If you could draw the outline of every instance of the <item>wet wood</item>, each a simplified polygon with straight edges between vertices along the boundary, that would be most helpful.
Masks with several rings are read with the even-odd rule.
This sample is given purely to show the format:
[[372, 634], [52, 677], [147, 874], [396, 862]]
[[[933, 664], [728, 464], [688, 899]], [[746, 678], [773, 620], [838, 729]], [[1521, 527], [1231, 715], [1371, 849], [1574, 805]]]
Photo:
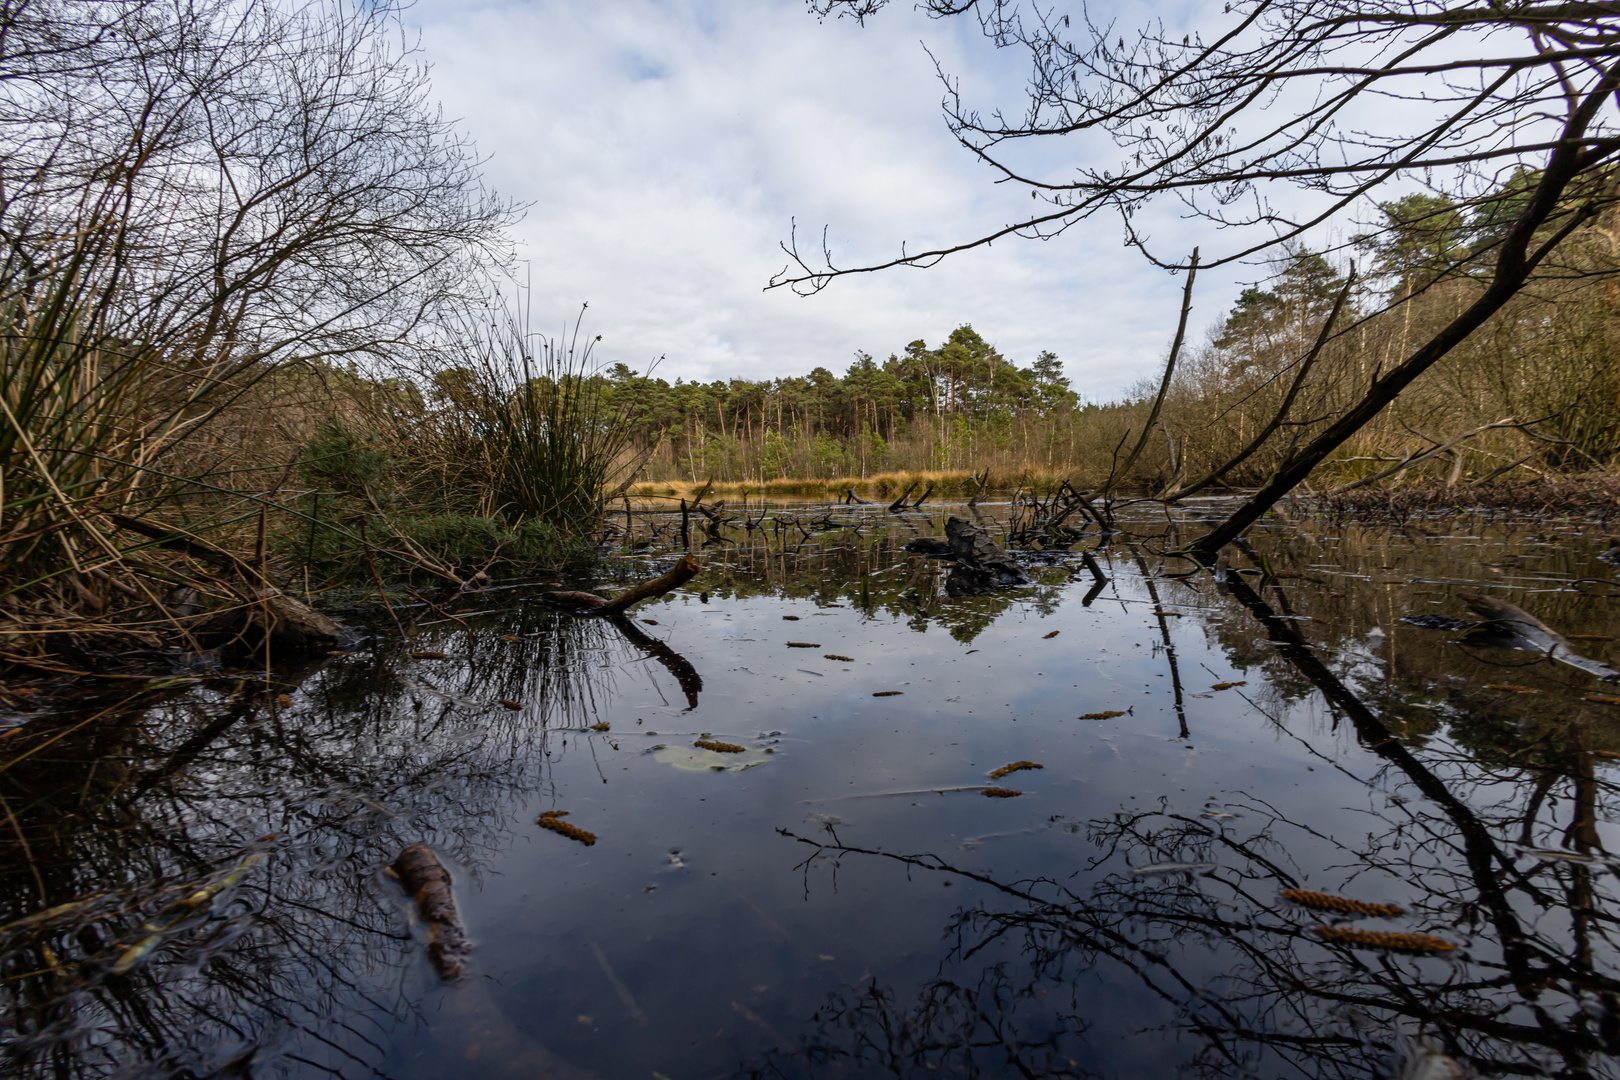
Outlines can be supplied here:
[[960, 518], [950, 517], [945, 524], [946, 537], [952, 551], [956, 556], [958, 564], [986, 576], [988, 584], [997, 585], [1023, 584], [1026, 580], [1019, 567], [1002, 547], [976, 526]]
[[249, 601], [202, 618], [193, 632], [209, 646], [258, 653], [263, 651], [267, 635], [270, 653], [275, 657], [323, 655], [341, 642], [344, 636], [343, 628], [333, 620], [302, 603], [273, 589], [257, 590], [257, 595]]
[[457, 980], [465, 973], [466, 959], [469, 948], [453, 899], [451, 876], [428, 846], [418, 841], [405, 847], [390, 868], [416, 903], [418, 913], [429, 930], [428, 954], [436, 972], [447, 981]]
[[1458, 596], [1472, 612], [1487, 621], [1463, 640], [1484, 645], [1496, 645], [1544, 653], [1554, 659], [1587, 672], [1606, 682], [1620, 681], [1620, 670], [1578, 653], [1567, 638], [1525, 610], [1499, 598], [1459, 591]]
[[636, 585], [610, 600], [593, 593], [578, 591], [550, 591], [539, 594], [541, 599], [577, 610], [588, 610], [597, 614], [611, 615], [621, 613], [636, 603], [667, 593], [691, 580], [701, 568], [695, 555], [688, 553], [676, 561], [665, 573]]

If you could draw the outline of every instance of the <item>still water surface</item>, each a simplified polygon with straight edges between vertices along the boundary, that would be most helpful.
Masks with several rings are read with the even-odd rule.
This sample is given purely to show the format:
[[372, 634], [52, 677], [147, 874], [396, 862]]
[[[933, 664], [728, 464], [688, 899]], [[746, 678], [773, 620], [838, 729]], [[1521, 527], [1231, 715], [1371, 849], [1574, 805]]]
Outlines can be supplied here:
[[[807, 530], [726, 530], [688, 587], [635, 609], [634, 633], [534, 600], [547, 581], [397, 608], [407, 634], [380, 616], [372, 642], [265, 687], [239, 675], [205, 677], [20, 726], [0, 740], [5, 1072], [18, 1076], [664, 1077], [837, 1076], [1289, 1077], [1620, 1076], [1614, 797], [1620, 740], [1618, 689], [1532, 654], [1477, 649], [1400, 621], [1407, 614], [1467, 615], [1456, 593], [1472, 589], [1515, 602], [1566, 634], [1612, 635], [1620, 622], [1603, 529], [1582, 521], [1519, 526], [1469, 517], [1381, 529], [1305, 518], [1255, 531], [1268, 573], [1184, 576], [1162, 513], [1064, 551], [1020, 555], [1032, 584], [983, 596], [953, 596], [946, 565], [901, 550], [962, 506], [892, 517], [878, 508], [797, 511]], [[467, 978], [446, 986], [432, 972], [411, 903], [383, 869], [420, 839], [445, 862], [472, 946]], [[1393, 918], [1323, 914], [1279, 897], [1296, 888], [1400, 906]], [[1320, 927], [1426, 935], [1415, 954], [1317, 933]], [[622, 584], [658, 572], [671, 556], [661, 543], [610, 568]], [[538, 825], [548, 810], [596, 836], [590, 847]], [[1098, 590], [1080, 552], [1093, 551], [1108, 583]], [[698, 738], [744, 746], [740, 754], [694, 748]], [[1578, 646], [1604, 660], [1616, 646], [1590, 639]]]

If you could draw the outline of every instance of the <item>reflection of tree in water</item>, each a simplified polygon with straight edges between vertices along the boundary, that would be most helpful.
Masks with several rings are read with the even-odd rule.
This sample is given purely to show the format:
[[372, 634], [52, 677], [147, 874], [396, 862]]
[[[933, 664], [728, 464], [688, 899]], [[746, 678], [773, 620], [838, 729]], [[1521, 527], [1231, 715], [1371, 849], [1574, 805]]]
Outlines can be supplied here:
[[[613, 738], [585, 731], [612, 687], [611, 670], [640, 653], [605, 622], [542, 616], [527, 639], [468, 633], [445, 641], [450, 660], [407, 666], [396, 657], [354, 661], [310, 675], [285, 709], [253, 682], [224, 693], [198, 689], [144, 709], [113, 710], [89, 723], [68, 717], [38, 722], [5, 739], [0, 775], [6, 818], [0, 822], [0, 971], [7, 1074], [30, 1077], [247, 1074], [278, 1054], [335, 1074], [370, 1074], [388, 1043], [382, 1033], [411, 1012], [404, 986], [418, 950], [405, 933], [402, 897], [378, 873], [410, 841], [426, 838], [463, 875], [475, 875], [508, 843], [506, 806], [547, 786], [548, 763], [565, 742]], [[515, 713], [498, 704], [500, 697], [526, 703]]]
[[[1468, 863], [1445, 819], [1418, 808], [1414, 799], [1368, 815], [1368, 836], [1357, 846], [1329, 841], [1346, 892], [1373, 875], [1390, 875], [1407, 885], [1409, 914], [1388, 929], [1425, 931], [1464, 943], [1467, 961], [1380, 952], [1322, 941], [1313, 933], [1321, 918], [1277, 900], [1279, 889], [1304, 887], [1288, 849], [1325, 840], [1262, 804], [1244, 806], [1244, 828], [1160, 809], [1091, 820], [1083, 828], [1097, 851], [1089, 890], [1051, 879], [1005, 882], [929, 855], [909, 856], [800, 837], [818, 848], [811, 859], [878, 858], [981, 882], [1000, 897], [959, 912], [946, 928], [947, 952], [937, 973], [909, 1003], [874, 983], [843, 989], [814, 1016], [814, 1034], [794, 1052], [779, 1052], [747, 1075], [962, 1073], [968, 1075], [1137, 1076], [1156, 1050], [1174, 1056], [1162, 1066], [1210, 1077], [1393, 1075], [1424, 1041], [1491, 1075], [1618, 1076], [1620, 1018], [1608, 931], [1616, 909], [1612, 875], [1591, 864], [1518, 858], [1501, 846], [1482, 880]], [[1106, 1041], [1127, 1025], [1143, 1054], [1123, 1070], [1109, 1068]], [[1203, 862], [1218, 864], [1212, 871], [1138, 875], [1125, 868]]]
[[[1172, 1058], [1152, 1067], [1213, 1077], [1459, 1076], [1441, 1052], [1489, 1075], [1620, 1077], [1620, 980], [1615, 976], [1616, 866], [1602, 849], [1596, 823], [1615, 787], [1596, 775], [1590, 737], [1575, 721], [1561, 730], [1533, 729], [1516, 756], [1484, 758], [1443, 748], [1419, 756], [1401, 742], [1252, 586], [1237, 576], [1221, 593], [1264, 626], [1277, 657], [1346, 719], [1371, 762], [1364, 835], [1353, 841], [1330, 836], [1264, 801], [1241, 795], [1234, 807], [1191, 817], [1165, 807], [1088, 821], [1084, 831], [1099, 853], [1087, 866], [1090, 888], [1050, 879], [1006, 882], [930, 855], [910, 856], [801, 837], [816, 849], [806, 865], [858, 855], [977, 880], [1003, 899], [960, 911], [946, 930], [947, 954], [912, 1006], [875, 984], [839, 991], [814, 1018], [815, 1032], [797, 1050], [773, 1055], [747, 1075], [958, 1073], [1031, 1076], [1138, 1075], [1155, 1052]], [[1279, 890], [1403, 893], [1406, 913], [1391, 929], [1435, 935], [1460, 944], [1458, 955], [1406, 956], [1320, 938], [1321, 918], [1280, 902]], [[1127, 1024], [1139, 1054], [1124, 1071], [1111, 1067], [1106, 1040]], [[1211, 870], [1132, 872], [1169, 864], [1214, 864]], [[1554, 793], [1562, 793], [1573, 811], [1559, 815]], [[1331, 867], [1308, 882], [1302, 867]]]
[[850, 518], [867, 530], [826, 530], [809, 541], [759, 531], [746, 544], [707, 556], [708, 589], [719, 597], [775, 596], [848, 606], [861, 606], [860, 580], [863, 572], [868, 578], [867, 614], [886, 614], [920, 633], [938, 625], [960, 642], [971, 642], [1002, 615], [1016, 608], [1044, 616], [1056, 611], [1068, 572], [1055, 564], [1062, 556], [1048, 552], [1033, 557], [1027, 569], [1033, 583], [1013, 589], [964, 587], [949, 563], [905, 552], [902, 545], [920, 535], [937, 535], [946, 515], [936, 519], [912, 515], [898, 523]]

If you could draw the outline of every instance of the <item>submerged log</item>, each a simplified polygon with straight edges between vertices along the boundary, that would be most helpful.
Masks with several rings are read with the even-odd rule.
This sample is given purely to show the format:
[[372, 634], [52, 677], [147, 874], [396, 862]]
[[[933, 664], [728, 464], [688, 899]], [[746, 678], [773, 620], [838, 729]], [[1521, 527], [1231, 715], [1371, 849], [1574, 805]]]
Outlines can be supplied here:
[[392, 871], [415, 901], [420, 916], [429, 929], [428, 956], [440, 977], [448, 981], [459, 979], [465, 972], [466, 956], [470, 948], [456, 910], [451, 890], [451, 877], [432, 851], [423, 843], [417, 842], [406, 846], [391, 866]]
[[955, 517], [947, 519], [945, 529], [946, 537], [952, 551], [956, 556], [959, 567], [964, 567], [984, 576], [987, 584], [994, 586], [1022, 584], [1027, 580], [1016, 563], [1012, 560], [1005, 550], [980, 529], [971, 523]]
[[1531, 614], [1505, 600], [1473, 593], [1461, 592], [1457, 595], [1471, 611], [1487, 621], [1462, 639], [1468, 643], [1541, 652], [1553, 659], [1587, 672], [1606, 682], [1620, 681], [1620, 670], [1578, 653], [1567, 638]]

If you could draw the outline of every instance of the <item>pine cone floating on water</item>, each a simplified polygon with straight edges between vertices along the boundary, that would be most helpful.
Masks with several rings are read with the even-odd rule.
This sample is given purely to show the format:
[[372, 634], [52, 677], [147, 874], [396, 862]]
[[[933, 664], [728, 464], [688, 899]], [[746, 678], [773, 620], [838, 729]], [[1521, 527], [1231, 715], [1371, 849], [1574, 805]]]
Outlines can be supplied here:
[[1359, 946], [1418, 954], [1435, 954], [1452, 952], [1456, 949], [1452, 943], [1428, 934], [1406, 932], [1372, 931], [1357, 928], [1320, 926], [1313, 929], [1316, 935], [1326, 940]]
[[568, 816], [567, 811], [549, 811], [540, 815], [537, 823], [542, 827], [589, 846], [596, 842], [595, 834], [559, 819]]
[[1286, 889], [1277, 894], [1284, 900], [1312, 909], [1359, 916], [1395, 917], [1403, 914], [1403, 909], [1397, 905], [1369, 902], [1304, 889]]
[[1043, 769], [1044, 765], [1024, 760], [1006, 765], [995, 770], [989, 774], [991, 779], [999, 779], [1016, 771], [1025, 770]]

